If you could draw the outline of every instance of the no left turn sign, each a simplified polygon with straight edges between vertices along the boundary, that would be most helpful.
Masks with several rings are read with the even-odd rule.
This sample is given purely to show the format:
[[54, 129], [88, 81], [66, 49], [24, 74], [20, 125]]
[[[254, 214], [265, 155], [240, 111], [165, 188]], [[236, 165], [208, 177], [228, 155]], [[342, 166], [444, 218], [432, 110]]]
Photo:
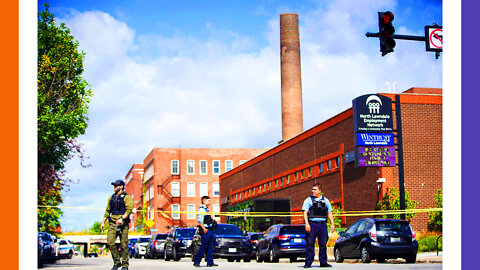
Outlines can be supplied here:
[[443, 31], [441, 26], [425, 26], [426, 49], [426, 51], [434, 51], [441, 52], [443, 49]]

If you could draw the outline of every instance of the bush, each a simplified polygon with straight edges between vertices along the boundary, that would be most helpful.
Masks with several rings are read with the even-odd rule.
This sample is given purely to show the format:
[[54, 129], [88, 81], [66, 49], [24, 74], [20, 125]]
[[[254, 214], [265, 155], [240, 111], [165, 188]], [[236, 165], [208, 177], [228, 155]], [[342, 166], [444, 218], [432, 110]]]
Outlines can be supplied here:
[[[390, 188], [387, 188], [387, 191], [381, 200], [377, 204], [376, 210], [400, 210], [400, 204], [399, 191], [394, 187]], [[405, 191], [405, 210], [411, 209], [415, 209], [418, 204], [418, 202], [409, 198], [409, 192]], [[386, 218], [400, 219], [401, 214], [389, 214], [381, 217]], [[411, 221], [416, 214], [417, 213], [406, 213], [406, 220]]]
[[[430, 235], [425, 235], [418, 239], [417, 240], [419, 246], [418, 249], [419, 252], [430, 252], [435, 251], [437, 250], [436, 246], [436, 242], [439, 235], [434, 235], [436, 234]], [[439, 247], [439, 251], [441, 251], [443, 247], [443, 239], [444, 238], [440, 237], [438, 243]]]
[[[430, 231], [437, 232], [442, 232], [443, 228], [443, 211], [436, 211], [432, 212], [428, 212], [429, 220], [427, 225], [427, 229]], [[443, 206], [443, 199], [442, 190], [438, 189], [436, 194], [434, 195], [435, 207], [438, 208], [442, 208]]]

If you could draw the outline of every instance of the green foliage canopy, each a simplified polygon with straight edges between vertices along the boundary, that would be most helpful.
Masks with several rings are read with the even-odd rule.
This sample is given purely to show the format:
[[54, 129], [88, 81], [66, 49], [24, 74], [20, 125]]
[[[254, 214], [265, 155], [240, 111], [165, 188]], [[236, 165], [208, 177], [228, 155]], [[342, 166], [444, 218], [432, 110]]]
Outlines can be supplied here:
[[[394, 187], [390, 188], [387, 188], [387, 192], [385, 193], [383, 197], [377, 204], [376, 210], [400, 210], [400, 200], [399, 191]], [[415, 209], [418, 204], [418, 202], [409, 198], [409, 192], [405, 191], [405, 209]], [[383, 218], [387, 218], [400, 219], [400, 214], [391, 214], [387, 215], [383, 215]], [[417, 213], [405, 213], [406, 220], [411, 221], [416, 214]]]
[[[438, 232], [442, 232], [443, 228], [443, 211], [434, 211], [428, 213], [429, 219], [429, 221], [427, 225], [427, 230], [432, 231]], [[438, 189], [436, 194], [434, 196], [434, 203], [436, 208], [443, 208], [443, 197], [442, 190]]]

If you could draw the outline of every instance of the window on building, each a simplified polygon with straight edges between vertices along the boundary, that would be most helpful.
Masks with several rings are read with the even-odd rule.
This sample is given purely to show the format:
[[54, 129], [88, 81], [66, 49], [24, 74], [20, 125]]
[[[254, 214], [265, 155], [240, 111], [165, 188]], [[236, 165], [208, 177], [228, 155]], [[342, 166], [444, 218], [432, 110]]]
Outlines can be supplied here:
[[252, 190], [253, 194], [254, 196], [256, 192], [256, 189], [257, 188], [253, 187], [253, 192]]
[[194, 169], [195, 161], [193, 160], [187, 160], [187, 174], [190, 175], [194, 175], [195, 171]]
[[200, 185], [200, 197], [204, 196], [208, 196], [208, 183], [206, 182], [201, 182]]
[[214, 160], [212, 161], [213, 165], [212, 166], [213, 170], [213, 174], [217, 174], [216, 175], [220, 174], [220, 161], [218, 160]]
[[249, 189], [248, 194], [249, 198], [252, 194], [252, 189]]
[[171, 193], [173, 197], [180, 197], [180, 183], [178, 182], [172, 182], [171, 185]]
[[200, 160], [200, 174], [202, 175], [206, 175], [208, 174], [207, 161], [208, 160]]
[[340, 166], [340, 157], [336, 157], [336, 168], [339, 168]]
[[148, 200], [151, 200], [154, 196], [154, 186], [152, 183], [149, 187], [149, 196]]
[[299, 173], [297, 172], [295, 172], [295, 181], [296, 183], [299, 179]]
[[276, 179], [275, 182], [275, 188], [278, 188], [279, 180], [280, 179]]
[[[180, 219], [180, 213], [178, 213], [180, 211], [180, 205], [178, 204], [172, 204], [172, 208], [171, 206], [172, 212], [172, 219]], [[177, 212], [177, 213], [173, 213], [176, 212]]]
[[245, 161], [247, 160], [240, 160], [239, 163], [239, 165], [241, 165], [247, 162]]
[[331, 169], [331, 160], [328, 160], [327, 163], [327, 170], [330, 171]]
[[195, 197], [195, 183], [193, 182], [188, 182], [187, 185], [187, 197]]
[[317, 166], [319, 166], [319, 174], [322, 174], [323, 172], [323, 163], [321, 163]]
[[214, 182], [213, 185], [213, 197], [218, 197], [219, 195], [219, 182]]
[[[212, 209], [214, 213], [217, 213], [217, 216], [220, 211], [220, 205], [218, 204], [214, 204], [213, 207], [213, 209]], [[213, 217], [216, 217], [216, 215], [213, 215]]]
[[284, 178], [286, 177], [282, 177], [281, 180], [281, 184], [279, 185], [283, 186], [284, 184]]
[[312, 175], [312, 167], [309, 167], [308, 173], [308, 177], [311, 177]]
[[150, 218], [151, 220], [155, 220], [155, 213], [154, 209], [151, 209], [150, 212]]
[[242, 198], [242, 193], [240, 191], [239, 196], [239, 200], [243, 199]]
[[153, 178], [154, 172], [154, 168], [153, 164], [149, 166], [147, 166], [149, 167], [145, 169], [144, 178], [144, 182], [148, 181], [152, 176]]
[[195, 208], [195, 204], [188, 204], [187, 206], [187, 210], [189, 213], [187, 215], [187, 219], [195, 219], [195, 213], [192, 213], [196, 211]]
[[266, 184], [263, 184], [263, 192], [266, 192]]
[[287, 185], [290, 184], [290, 175], [287, 175], [287, 179], [286, 183]]
[[233, 161], [231, 160], [226, 160], [225, 163], [225, 172], [227, 172], [233, 168]]
[[171, 174], [174, 175], [178, 175], [179, 173], [179, 161], [177, 160], [171, 160]]
[[239, 193], [235, 194], [235, 201], [239, 200], [238, 199], [238, 194]]

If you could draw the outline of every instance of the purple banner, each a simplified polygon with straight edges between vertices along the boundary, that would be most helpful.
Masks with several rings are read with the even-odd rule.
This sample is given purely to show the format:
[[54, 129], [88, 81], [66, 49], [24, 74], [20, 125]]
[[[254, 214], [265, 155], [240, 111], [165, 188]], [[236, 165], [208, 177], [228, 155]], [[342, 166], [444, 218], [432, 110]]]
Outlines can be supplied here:
[[372, 147], [368, 146], [358, 146], [357, 149], [357, 166], [380, 166], [378, 167], [389, 166], [393, 167], [397, 165], [396, 164], [395, 146], [376, 146]]

